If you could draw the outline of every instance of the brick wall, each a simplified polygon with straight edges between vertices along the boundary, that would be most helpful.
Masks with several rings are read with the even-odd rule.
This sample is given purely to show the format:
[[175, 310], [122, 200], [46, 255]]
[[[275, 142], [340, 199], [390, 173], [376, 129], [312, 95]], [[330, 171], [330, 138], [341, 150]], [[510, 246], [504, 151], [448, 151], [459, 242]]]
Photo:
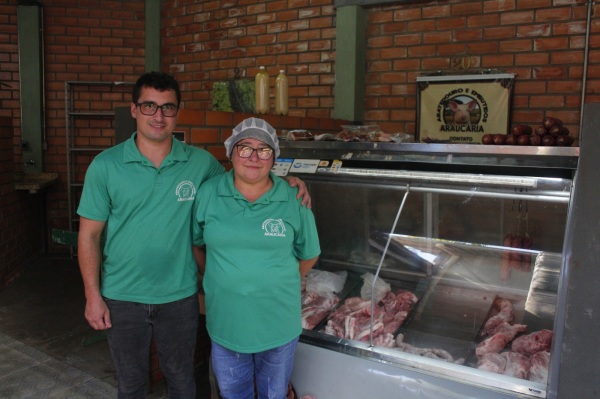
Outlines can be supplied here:
[[239, 77], [253, 79], [260, 66], [264, 65], [271, 77], [271, 88], [280, 69], [285, 69], [289, 82], [289, 115], [323, 118], [332, 118], [333, 107], [335, 26], [335, 11], [332, 0], [309, 1], [305, 0], [244, 2], [227, 1], [184, 2], [186, 1], [164, 1], [164, 18], [163, 61], [165, 69], [176, 75], [186, 92], [186, 109], [211, 109], [210, 93], [213, 82]]
[[[180, 110], [177, 130], [185, 132], [187, 143], [207, 150], [227, 167], [229, 167], [229, 161], [226, 155], [223, 143], [232, 133], [232, 128], [246, 118], [256, 116], [250, 114], [210, 111]], [[268, 115], [261, 115], [261, 117], [271, 124], [276, 130], [278, 135], [283, 135], [287, 130], [304, 129], [319, 133], [340, 132], [340, 126], [346, 123], [346, 121], [321, 118]]]
[[[65, 100], [65, 82], [133, 82], [144, 70], [145, 27], [144, 22], [144, 0], [90, 2], [81, 0], [70, 2], [54, 0], [45, 0], [43, 9], [44, 17], [45, 40], [47, 136], [48, 146], [46, 161], [48, 171], [59, 172], [59, 182], [48, 194], [49, 228], [68, 229], [67, 194], [67, 174]], [[74, 103], [72, 109], [79, 112], [110, 112], [119, 106], [128, 106], [130, 101], [129, 90], [116, 90], [102, 86], [77, 86], [73, 97]], [[72, 145], [77, 147], [96, 146], [109, 146], [114, 144], [114, 121], [109, 118], [80, 117], [74, 121], [78, 136]], [[82, 174], [95, 152], [76, 152], [70, 162], [75, 165], [74, 175]], [[51, 251], [64, 249], [51, 246]]]
[[[417, 75], [438, 70], [469, 73], [460, 66], [469, 65], [471, 70], [496, 69], [516, 74], [511, 117], [513, 122], [537, 125], [546, 116], [554, 116], [563, 120], [574, 134], [578, 136], [581, 99], [587, 7], [584, 1], [568, 0], [554, 1], [516, 0], [512, 1], [465, 1], [419, 2], [370, 8], [368, 14], [368, 66], [365, 108], [367, 120], [378, 123], [387, 129], [414, 133], [416, 113], [416, 88], [414, 83]], [[599, 35], [598, 20], [595, 12], [592, 16], [591, 46], [597, 50], [590, 53], [586, 102], [600, 102], [598, 94], [600, 79], [598, 44]]]
[[41, 199], [36, 195], [32, 195], [26, 192], [16, 191], [14, 185], [14, 168], [12, 144], [13, 140], [13, 130], [11, 117], [0, 117], [0, 290], [8, 284], [21, 273], [28, 263], [40, 255], [43, 244], [42, 230], [38, 227], [42, 225], [40, 209], [37, 202]]
[[16, 5], [0, 4], [0, 116], [5, 117], [9, 117], [13, 119], [12, 126], [20, 126], [20, 121], [16, 121], [20, 114], [19, 92], [18, 53], [17, 22], [17, 9]]
[[[517, 0], [506, 2], [483, 0], [451, 0], [442, 2], [422, 1], [368, 7], [367, 68], [365, 99], [365, 122], [378, 124], [387, 131], [414, 134], [417, 104], [415, 79], [418, 74], [437, 71], [456, 72], [466, 64], [470, 70], [497, 69], [516, 74], [511, 120], [515, 123], [537, 124], [546, 116], [560, 117], [577, 137], [579, 132], [587, 6], [583, 0]], [[335, 59], [335, 11], [332, 1], [272, 1], [246, 4], [234, 2], [204, 2], [198, 4], [170, 1], [165, 8], [166, 33], [164, 55], [165, 68], [176, 74], [187, 90], [193, 93], [188, 105], [195, 109], [210, 108], [210, 90], [215, 80], [233, 79], [236, 75], [252, 78], [260, 65], [265, 65], [273, 79], [280, 68], [286, 69], [290, 85], [290, 115], [333, 117], [333, 95], [335, 76]], [[586, 102], [597, 102], [600, 79], [598, 51], [590, 51]], [[598, 47], [598, 21], [593, 12], [591, 30], [591, 50]]]
[[[516, 0], [503, 2], [484, 0], [448, 0], [393, 3], [366, 8], [368, 21], [365, 104], [367, 123], [378, 123], [387, 131], [415, 133], [417, 74], [439, 70], [450, 71], [464, 60], [474, 68], [496, 68], [517, 74], [511, 117], [514, 123], [535, 123], [548, 114], [562, 118], [573, 133], [579, 133], [587, 5], [583, 0]], [[251, 79], [262, 64], [266, 66], [273, 80], [279, 68], [287, 70], [290, 87], [290, 117], [324, 119], [333, 118], [335, 74], [335, 41], [336, 25], [334, 0], [300, 0], [243, 2], [231, 1], [162, 0], [162, 69], [173, 73], [180, 81], [183, 91], [183, 108], [187, 110], [208, 110], [211, 105], [210, 91], [214, 81], [238, 77]], [[68, 228], [66, 167], [65, 112], [65, 81], [133, 82], [144, 69], [144, 10], [145, 0], [91, 2], [87, 0], [43, 0], [47, 138], [46, 171], [59, 173], [59, 180], [48, 192], [48, 228]], [[12, 143], [15, 171], [21, 169], [17, 17], [17, 5], [4, 3], [0, 8], [0, 115], [12, 118], [14, 133]], [[591, 24], [588, 79], [586, 102], [600, 102], [600, 43], [598, 5], [594, 5]], [[109, 120], [79, 121], [86, 141], [112, 144], [110, 133], [115, 128]], [[81, 104], [101, 111], [128, 104], [128, 99], [105, 94], [81, 93]], [[78, 156], [80, 175], [93, 155], [89, 153]], [[189, 131], [194, 140], [207, 140], [199, 130]], [[209, 143], [206, 147], [218, 156], [220, 143]], [[51, 246], [51, 252], [64, 250]]]
[[17, 151], [15, 133], [20, 127], [20, 103], [18, 61], [18, 49], [16, 15], [17, 5], [1, 4], [0, 9], [0, 290], [17, 277], [31, 260], [40, 255], [43, 247], [40, 213], [39, 199], [24, 192], [17, 192], [14, 188], [14, 175], [21, 165], [20, 151]]

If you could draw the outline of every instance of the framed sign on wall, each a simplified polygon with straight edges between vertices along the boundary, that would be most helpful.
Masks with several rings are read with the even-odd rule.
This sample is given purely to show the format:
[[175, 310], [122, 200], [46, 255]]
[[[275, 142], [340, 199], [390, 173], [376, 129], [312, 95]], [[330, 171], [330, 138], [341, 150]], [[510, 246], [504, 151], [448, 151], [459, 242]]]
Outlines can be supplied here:
[[514, 79], [514, 74], [504, 73], [491, 73], [487, 74], [459, 75], [430, 75], [417, 77], [417, 93], [418, 97], [416, 142], [442, 142], [472, 144], [481, 144], [481, 138], [485, 133], [495, 134], [499, 133], [506, 134], [509, 129], [509, 119]]

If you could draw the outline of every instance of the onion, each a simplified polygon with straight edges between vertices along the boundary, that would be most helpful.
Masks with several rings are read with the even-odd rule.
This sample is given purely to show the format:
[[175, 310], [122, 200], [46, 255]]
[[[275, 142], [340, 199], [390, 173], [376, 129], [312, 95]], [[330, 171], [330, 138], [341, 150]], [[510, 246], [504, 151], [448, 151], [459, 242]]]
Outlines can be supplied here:
[[516, 145], [518, 137], [529, 137], [527, 136], [519, 136], [517, 137], [512, 134], [508, 134], [505, 139], [505, 140], [504, 144], [509, 145]]
[[493, 140], [494, 144], [498, 145], [502, 145], [504, 144], [506, 139], [506, 135], [502, 134], [495, 134]]
[[529, 145], [530, 143], [530, 136], [526, 135], [522, 135], [517, 138], [517, 144], [520, 145]]
[[542, 136], [538, 135], [532, 135], [530, 138], [530, 145], [536, 146], [540, 146], [542, 142]]
[[494, 136], [493, 134], [484, 134], [482, 137], [482, 144], [487, 145], [493, 144], [493, 140]]
[[554, 146], [555, 144], [555, 137], [549, 134], [542, 137], [542, 145], [545, 146]]

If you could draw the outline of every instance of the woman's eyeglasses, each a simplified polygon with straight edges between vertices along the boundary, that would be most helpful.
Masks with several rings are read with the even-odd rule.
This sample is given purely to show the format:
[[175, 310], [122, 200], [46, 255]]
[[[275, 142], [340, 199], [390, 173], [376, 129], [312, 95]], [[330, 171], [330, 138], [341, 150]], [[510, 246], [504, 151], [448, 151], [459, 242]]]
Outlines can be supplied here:
[[255, 150], [256, 151], [257, 157], [262, 160], [267, 160], [271, 158], [273, 154], [273, 149], [269, 147], [265, 147], [255, 148], [241, 144], [235, 146], [237, 149], [238, 155], [242, 158], [250, 158]]

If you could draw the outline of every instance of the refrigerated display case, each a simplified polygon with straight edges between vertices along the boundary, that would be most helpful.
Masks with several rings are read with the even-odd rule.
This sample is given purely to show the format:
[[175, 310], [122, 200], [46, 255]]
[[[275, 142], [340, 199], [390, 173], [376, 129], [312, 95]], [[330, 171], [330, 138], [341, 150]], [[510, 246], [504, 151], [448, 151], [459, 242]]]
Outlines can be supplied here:
[[[306, 182], [311, 193], [322, 251], [316, 270], [344, 277], [344, 286], [336, 291], [303, 292], [305, 316], [310, 318], [299, 342], [292, 382], [300, 395], [312, 394], [318, 399], [342, 398], [474, 398], [555, 397], [558, 372], [557, 337], [563, 337], [565, 311], [560, 305], [569, 240], [567, 236], [579, 159], [579, 148], [462, 145], [281, 141], [281, 153], [291, 172], [306, 171], [302, 164], [319, 165], [308, 173], [297, 174]], [[319, 313], [309, 306], [317, 294], [328, 295], [330, 307]]]

